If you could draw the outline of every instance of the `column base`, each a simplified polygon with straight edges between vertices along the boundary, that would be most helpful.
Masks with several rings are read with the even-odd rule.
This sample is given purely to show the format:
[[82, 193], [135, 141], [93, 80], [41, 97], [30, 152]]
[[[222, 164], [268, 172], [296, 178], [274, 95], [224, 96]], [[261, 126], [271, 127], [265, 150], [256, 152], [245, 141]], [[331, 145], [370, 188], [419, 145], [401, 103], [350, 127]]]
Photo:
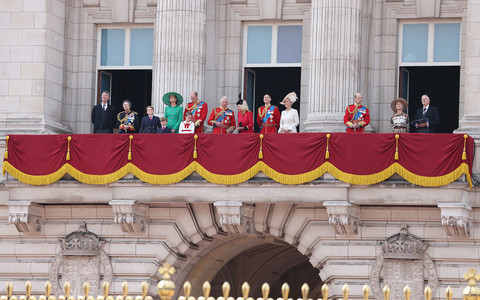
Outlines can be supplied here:
[[315, 114], [308, 114], [307, 118], [304, 124], [304, 128], [303, 132], [345, 132], [346, 127], [343, 122], [343, 114], [328, 113], [317, 113]]
[[58, 134], [71, 133], [71, 130], [65, 126], [59, 123], [50, 120], [46, 120], [42, 117], [34, 117], [22, 115], [18, 115], [16, 116], [8, 116], [6, 119], [0, 120], [0, 136], [4, 136], [12, 134]]

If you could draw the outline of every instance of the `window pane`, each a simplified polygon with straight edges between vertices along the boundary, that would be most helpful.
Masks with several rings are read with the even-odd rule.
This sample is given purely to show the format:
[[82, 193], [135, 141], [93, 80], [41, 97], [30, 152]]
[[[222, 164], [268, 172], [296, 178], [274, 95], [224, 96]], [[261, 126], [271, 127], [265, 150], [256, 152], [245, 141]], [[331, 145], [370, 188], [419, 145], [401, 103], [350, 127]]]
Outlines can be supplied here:
[[271, 63], [271, 52], [272, 30], [272, 26], [249, 26], [247, 36], [248, 34], [247, 43], [247, 63]]
[[120, 66], [124, 65], [124, 50], [125, 33], [124, 29], [102, 29], [101, 36], [101, 60], [100, 64], [103, 66]]
[[279, 26], [278, 29], [277, 55], [277, 63], [301, 63], [302, 39], [302, 26]]
[[135, 28], [131, 30], [130, 53], [130, 65], [135, 66], [151, 66], [153, 61], [153, 28]]
[[434, 43], [434, 62], [459, 62], [460, 34], [460, 23], [447, 23], [445, 24], [435, 24]]
[[427, 62], [428, 35], [428, 24], [404, 24], [403, 27], [402, 57], [402, 62]]

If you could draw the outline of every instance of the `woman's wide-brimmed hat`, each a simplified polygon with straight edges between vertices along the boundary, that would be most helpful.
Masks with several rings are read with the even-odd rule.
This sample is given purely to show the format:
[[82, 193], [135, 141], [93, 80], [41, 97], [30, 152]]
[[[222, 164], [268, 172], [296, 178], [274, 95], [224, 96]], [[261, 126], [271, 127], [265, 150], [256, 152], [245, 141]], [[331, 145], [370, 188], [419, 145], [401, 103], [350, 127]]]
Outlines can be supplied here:
[[292, 93], [287, 94], [284, 98], [280, 104], [285, 105], [284, 102], [286, 99], [290, 100], [291, 104], [293, 105], [293, 104], [298, 98], [295, 92], [290, 92]]
[[181, 105], [183, 102], [183, 98], [179, 93], [173, 92], [167, 92], [162, 98], [162, 99], [166, 106], [171, 106], [170, 101], [169, 99], [171, 95], [172, 95], [176, 96], [177, 100], [177, 105]]
[[407, 101], [403, 98], [398, 98], [394, 100], [393, 100], [391, 104], [391, 108], [393, 112], [394, 112], [398, 111], [396, 110], [396, 106], [397, 102], [401, 102], [403, 106], [403, 110], [405, 111], [406, 110], [408, 106]]

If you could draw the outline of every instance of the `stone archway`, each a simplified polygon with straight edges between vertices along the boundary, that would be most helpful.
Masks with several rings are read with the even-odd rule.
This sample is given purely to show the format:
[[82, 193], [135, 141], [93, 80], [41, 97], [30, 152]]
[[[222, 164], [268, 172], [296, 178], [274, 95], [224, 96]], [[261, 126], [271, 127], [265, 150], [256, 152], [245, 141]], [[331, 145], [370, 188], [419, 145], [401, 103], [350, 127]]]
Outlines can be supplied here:
[[271, 288], [270, 297], [275, 298], [281, 297], [281, 286], [284, 282], [288, 282], [290, 286], [290, 297], [295, 298], [301, 297], [301, 286], [306, 282], [310, 287], [310, 297], [320, 297], [321, 281], [318, 270], [311, 265], [309, 258], [300, 253], [296, 248], [283, 240], [266, 235], [255, 235], [239, 234], [232, 238], [218, 241], [216, 246], [212, 244], [211, 250], [200, 259], [185, 278], [192, 283], [192, 295], [201, 295], [203, 282], [210, 281], [212, 288], [211, 295], [222, 295], [221, 288], [223, 282], [228, 281], [231, 285], [230, 297], [241, 297], [241, 285], [246, 281], [250, 284], [252, 297], [257, 297], [261, 295], [261, 287], [264, 282], [268, 282]]

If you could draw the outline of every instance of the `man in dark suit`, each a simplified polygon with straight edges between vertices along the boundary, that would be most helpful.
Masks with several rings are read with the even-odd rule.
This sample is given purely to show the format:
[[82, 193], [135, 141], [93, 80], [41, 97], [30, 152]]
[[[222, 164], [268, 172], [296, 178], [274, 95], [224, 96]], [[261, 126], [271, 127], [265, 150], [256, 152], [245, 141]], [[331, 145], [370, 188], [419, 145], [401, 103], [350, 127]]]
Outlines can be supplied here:
[[109, 104], [110, 94], [107, 90], [102, 93], [102, 103], [98, 104], [93, 107], [91, 117], [91, 121], [94, 126], [93, 133], [113, 133], [113, 129], [115, 124], [115, 108]]
[[142, 119], [139, 133], [157, 133], [157, 130], [160, 126], [160, 121], [159, 117], [153, 115], [155, 109], [151, 106], [147, 106], [146, 110], [147, 112], [147, 116], [143, 117]]
[[165, 117], [161, 117], [160, 120], [161, 126], [158, 128], [157, 133], [171, 133], [171, 128], [167, 127], [168, 119]]
[[422, 107], [417, 110], [415, 116], [414, 121], [417, 134], [418, 133], [434, 133], [438, 132], [438, 127], [440, 124], [440, 116], [437, 108], [430, 106], [430, 99], [427, 95], [423, 95], [421, 98], [422, 103]]

